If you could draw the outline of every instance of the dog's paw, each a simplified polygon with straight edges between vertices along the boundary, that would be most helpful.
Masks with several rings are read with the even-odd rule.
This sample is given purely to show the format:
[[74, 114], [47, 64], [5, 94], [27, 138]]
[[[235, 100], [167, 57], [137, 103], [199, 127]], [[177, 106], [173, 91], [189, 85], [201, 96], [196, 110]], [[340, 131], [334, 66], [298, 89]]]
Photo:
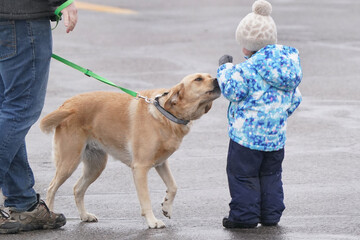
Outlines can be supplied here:
[[96, 216], [90, 213], [86, 213], [86, 214], [81, 215], [81, 220], [84, 222], [98, 222], [98, 220]]
[[169, 203], [171, 202], [167, 201], [169, 200], [165, 198], [163, 203], [160, 205], [162, 205], [162, 209], [163, 215], [169, 218], [170, 219], [172, 215], [172, 204]]
[[148, 223], [149, 229], [156, 229], [165, 228], [165, 226], [164, 222], [163, 222], [160, 220], [155, 219], [157, 220], [151, 223]]

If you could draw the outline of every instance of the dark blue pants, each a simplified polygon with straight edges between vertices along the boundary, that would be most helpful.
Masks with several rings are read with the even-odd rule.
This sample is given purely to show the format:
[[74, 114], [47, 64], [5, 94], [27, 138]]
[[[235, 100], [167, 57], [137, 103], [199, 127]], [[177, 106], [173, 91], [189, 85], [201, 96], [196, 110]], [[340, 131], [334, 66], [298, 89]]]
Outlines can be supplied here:
[[229, 219], [231, 221], [247, 224], [261, 223], [275, 223], [279, 222], [285, 206], [283, 202], [284, 197], [281, 177], [282, 169], [282, 162], [284, 158], [284, 149], [276, 151], [269, 152], [254, 150], [244, 147], [235, 142], [230, 140], [227, 163], [227, 171], [229, 188], [231, 197]]

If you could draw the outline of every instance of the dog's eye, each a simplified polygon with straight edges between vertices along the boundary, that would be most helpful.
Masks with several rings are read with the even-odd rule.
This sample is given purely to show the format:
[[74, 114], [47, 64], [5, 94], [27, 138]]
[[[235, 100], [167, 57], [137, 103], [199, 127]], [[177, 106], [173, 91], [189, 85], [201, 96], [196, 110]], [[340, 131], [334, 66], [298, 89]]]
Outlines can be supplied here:
[[201, 77], [199, 77], [194, 80], [196, 81], [202, 81], [204, 79]]

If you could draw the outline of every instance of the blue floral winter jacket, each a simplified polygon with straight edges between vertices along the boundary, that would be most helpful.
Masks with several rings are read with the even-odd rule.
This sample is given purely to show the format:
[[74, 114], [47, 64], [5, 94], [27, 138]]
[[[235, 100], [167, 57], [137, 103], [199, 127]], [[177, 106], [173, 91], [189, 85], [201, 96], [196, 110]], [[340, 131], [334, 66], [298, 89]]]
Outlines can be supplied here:
[[298, 50], [291, 47], [279, 45], [268, 45], [255, 53], [245, 62], [238, 64], [227, 63], [219, 67], [217, 73], [217, 77], [222, 93], [230, 102], [228, 110], [229, 132], [230, 139], [247, 148], [263, 151], [275, 151], [285, 147], [287, 118], [293, 113], [300, 103], [302, 99], [301, 94], [297, 86], [300, 84], [302, 77], [299, 54]]

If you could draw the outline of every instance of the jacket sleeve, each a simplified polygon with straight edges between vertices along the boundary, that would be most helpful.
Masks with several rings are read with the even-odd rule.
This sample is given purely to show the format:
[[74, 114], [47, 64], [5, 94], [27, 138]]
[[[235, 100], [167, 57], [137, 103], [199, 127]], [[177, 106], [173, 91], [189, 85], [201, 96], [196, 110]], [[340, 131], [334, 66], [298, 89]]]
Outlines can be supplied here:
[[302, 96], [298, 87], [294, 90], [294, 92], [290, 108], [287, 110], [288, 116], [292, 115], [292, 114], [297, 108], [300, 104], [302, 100]]
[[227, 63], [220, 66], [217, 71], [217, 79], [222, 93], [225, 98], [232, 102], [239, 102], [243, 100], [248, 94], [248, 87], [245, 81], [241, 75], [242, 70], [241, 69], [240, 65], [234, 65], [231, 63]]

